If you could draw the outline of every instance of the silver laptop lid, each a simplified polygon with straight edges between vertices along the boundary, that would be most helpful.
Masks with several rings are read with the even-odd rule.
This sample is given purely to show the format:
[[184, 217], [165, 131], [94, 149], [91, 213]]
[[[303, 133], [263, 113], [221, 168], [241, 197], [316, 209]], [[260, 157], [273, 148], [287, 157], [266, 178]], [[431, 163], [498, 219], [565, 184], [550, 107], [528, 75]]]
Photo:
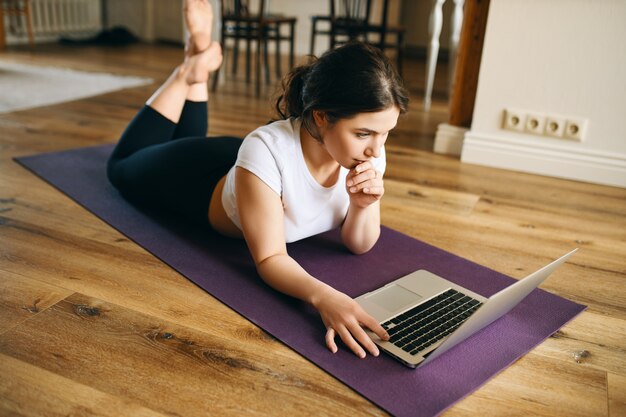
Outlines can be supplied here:
[[517, 305], [549, 276], [553, 271], [567, 260], [572, 255], [578, 250], [578, 247], [558, 259], [493, 295], [462, 325], [445, 340], [442, 344], [429, 354], [425, 360], [418, 365], [421, 366], [429, 362], [442, 354], [454, 346], [504, 315]]

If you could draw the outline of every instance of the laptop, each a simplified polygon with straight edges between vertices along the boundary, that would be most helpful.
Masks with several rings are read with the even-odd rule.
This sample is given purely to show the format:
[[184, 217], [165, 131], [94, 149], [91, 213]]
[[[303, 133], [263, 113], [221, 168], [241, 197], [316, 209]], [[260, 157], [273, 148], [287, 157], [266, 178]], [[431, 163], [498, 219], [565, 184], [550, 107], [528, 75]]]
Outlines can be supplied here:
[[507, 313], [518, 304], [548, 277], [557, 268], [579, 249], [575, 249], [551, 263], [493, 295], [487, 298], [425, 270], [419, 270], [396, 280], [374, 291], [359, 296], [355, 300], [386, 329], [390, 336], [389, 341], [382, 341], [373, 332], [366, 330], [374, 342], [385, 352], [407, 366], [414, 368], [425, 365], [451, 348]]

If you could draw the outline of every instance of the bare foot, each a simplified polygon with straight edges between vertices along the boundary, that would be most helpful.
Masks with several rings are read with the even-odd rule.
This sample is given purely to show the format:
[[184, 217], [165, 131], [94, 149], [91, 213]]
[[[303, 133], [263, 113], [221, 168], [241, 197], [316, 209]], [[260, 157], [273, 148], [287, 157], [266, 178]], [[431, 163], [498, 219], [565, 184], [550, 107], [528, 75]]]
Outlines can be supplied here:
[[222, 52], [220, 44], [216, 42], [212, 42], [208, 48], [203, 51], [186, 57], [181, 70], [185, 78], [186, 83], [190, 85], [198, 83], [203, 83], [208, 82], [209, 72], [214, 71], [222, 64]]
[[190, 56], [206, 50], [211, 44], [211, 38], [213, 18], [213, 12], [212, 7], [208, 0], [184, 0], [183, 9], [186, 25], [190, 35], [185, 47], [186, 55]]

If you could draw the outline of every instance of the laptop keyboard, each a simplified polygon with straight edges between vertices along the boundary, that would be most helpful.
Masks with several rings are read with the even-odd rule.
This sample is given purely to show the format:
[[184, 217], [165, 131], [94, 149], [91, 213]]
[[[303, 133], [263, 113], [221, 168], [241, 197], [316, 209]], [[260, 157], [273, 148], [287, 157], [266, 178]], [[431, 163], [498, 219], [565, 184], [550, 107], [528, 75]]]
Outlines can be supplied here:
[[415, 355], [447, 336], [455, 330], [481, 306], [481, 302], [456, 290], [451, 289], [414, 308], [405, 312], [382, 324], [390, 336], [389, 342], [402, 349], [411, 355]]

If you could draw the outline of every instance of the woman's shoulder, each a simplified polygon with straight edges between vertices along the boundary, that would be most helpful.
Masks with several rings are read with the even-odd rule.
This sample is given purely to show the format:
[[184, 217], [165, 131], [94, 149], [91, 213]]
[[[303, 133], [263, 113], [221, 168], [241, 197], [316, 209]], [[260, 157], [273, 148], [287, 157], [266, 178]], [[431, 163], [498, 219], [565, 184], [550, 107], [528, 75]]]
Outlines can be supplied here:
[[284, 157], [289, 155], [296, 150], [296, 145], [299, 140], [299, 132], [298, 121], [293, 119], [275, 121], [256, 129], [246, 136], [244, 143], [244, 147], [253, 147], [264, 146], [276, 157], [280, 155]]
[[283, 142], [288, 141], [292, 142], [296, 137], [296, 133], [300, 133], [295, 125], [298, 123], [296, 119], [286, 119], [282, 120], [272, 121], [265, 125], [259, 127], [249, 134], [248, 137], [259, 137], [264, 139]]
[[246, 136], [239, 151], [238, 160], [240, 165], [245, 161], [253, 162], [258, 165], [274, 164], [280, 170], [291, 161], [297, 157], [297, 147], [296, 145], [299, 141], [299, 129], [296, 125], [298, 121], [291, 119], [276, 121], [258, 128]]

